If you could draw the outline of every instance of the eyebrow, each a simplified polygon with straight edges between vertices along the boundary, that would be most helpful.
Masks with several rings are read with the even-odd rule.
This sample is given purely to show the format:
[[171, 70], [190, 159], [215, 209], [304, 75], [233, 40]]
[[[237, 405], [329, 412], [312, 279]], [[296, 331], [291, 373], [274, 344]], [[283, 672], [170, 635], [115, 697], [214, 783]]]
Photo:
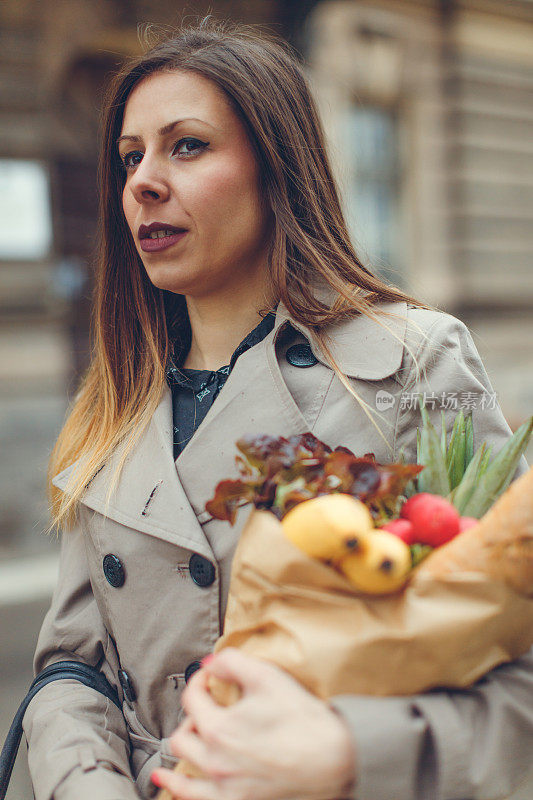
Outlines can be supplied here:
[[[205, 121], [194, 117], [189, 117], [176, 120], [169, 123], [160, 128], [156, 133], [160, 136], [166, 136], [179, 124], [186, 121], [196, 121], [209, 126], [216, 130], [216, 128]], [[137, 142], [142, 141], [142, 137], [135, 135], [121, 135], [116, 141], [117, 145], [124, 141], [128, 141]]]

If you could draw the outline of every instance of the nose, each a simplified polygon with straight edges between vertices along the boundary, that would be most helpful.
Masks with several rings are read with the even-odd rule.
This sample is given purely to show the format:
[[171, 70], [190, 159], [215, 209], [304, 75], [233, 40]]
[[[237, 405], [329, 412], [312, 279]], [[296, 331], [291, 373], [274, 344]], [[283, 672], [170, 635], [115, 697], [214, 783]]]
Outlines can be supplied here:
[[129, 188], [137, 202], [141, 204], [149, 202], [163, 202], [169, 198], [170, 190], [167, 175], [163, 167], [158, 162], [157, 158], [150, 158], [145, 154], [129, 181]]

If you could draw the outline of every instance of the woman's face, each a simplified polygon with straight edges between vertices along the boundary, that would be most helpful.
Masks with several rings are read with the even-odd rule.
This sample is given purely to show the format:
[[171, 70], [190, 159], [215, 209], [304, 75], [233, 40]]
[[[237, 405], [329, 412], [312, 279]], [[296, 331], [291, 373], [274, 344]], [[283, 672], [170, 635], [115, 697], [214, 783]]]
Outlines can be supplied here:
[[222, 91], [208, 79], [193, 73], [175, 71], [150, 75], [137, 84], [127, 101], [118, 148], [127, 175], [123, 193], [123, 210], [137, 249], [151, 281], [159, 288], [195, 297], [231, 291], [230, 287], [265, 280], [271, 215], [261, 207], [259, 191], [259, 172], [254, 153], [243, 124], [234, 112]]

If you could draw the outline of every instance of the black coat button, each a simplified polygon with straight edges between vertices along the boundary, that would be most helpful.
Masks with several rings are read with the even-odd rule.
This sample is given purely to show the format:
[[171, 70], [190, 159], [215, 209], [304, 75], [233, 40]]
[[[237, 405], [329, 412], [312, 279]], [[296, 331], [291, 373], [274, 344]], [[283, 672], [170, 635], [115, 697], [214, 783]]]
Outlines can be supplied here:
[[286, 352], [286, 360], [292, 365], [298, 367], [310, 367], [315, 365], [318, 361], [313, 353], [309, 344], [307, 343], [301, 343], [291, 346]]
[[214, 582], [216, 574], [215, 569], [212, 563], [200, 555], [195, 553], [191, 557], [189, 561], [189, 569], [192, 580], [198, 585], [202, 587], [210, 586]]
[[136, 693], [129, 675], [125, 670], [119, 668], [118, 673], [119, 679], [125, 698], [132, 704], [136, 699]]
[[194, 661], [189, 664], [185, 670], [184, 676], [185, 678], [185, 682], [187, 683], [195, 672], [201, 667], [201, 663], [198, 661]]
[[104, 574], [107, 580], [113, 587], [118, 588], [124, 584], [125, 580], [125, 569], [119, 557], [113, 554], [107, 554], [103, 560], [103, 568]]

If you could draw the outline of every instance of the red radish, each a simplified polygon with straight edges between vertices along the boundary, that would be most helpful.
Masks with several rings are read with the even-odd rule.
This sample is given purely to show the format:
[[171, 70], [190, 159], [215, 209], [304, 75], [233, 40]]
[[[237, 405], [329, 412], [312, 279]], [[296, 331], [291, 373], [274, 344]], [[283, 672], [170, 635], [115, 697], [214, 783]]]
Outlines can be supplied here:
[[469, 517], [460, 517], [459, 524], [459, 531], [461, 532], [475, 526], [475, 525], [479, 524], [479, 520], [477, 518]]
[[443, 497], [427, 493], [420, 493], [411, 498], [402, 506], [401, 516], [407, 516], [413, 527], [415, 541], [424, 544], [437, 547], [453, 539], [459, 532], [459, 514], [453, 505]]
[[408, 499], [404, 502], [400, 510], [400, 517], [406, 519], [410, 519], [410, 515], [413, 508], [419, 501], [425, 497], [432, 497], [433, 495], [426, 493], [418, 493], [413, 495]]
[[415, 540], [414, 535], [413, 527], [410, 521], [406, 519], [395, 519], [380, 528], [381, 530], [385, 530], [392, 533], [397, 536], [408, 545], [413, 544]]

